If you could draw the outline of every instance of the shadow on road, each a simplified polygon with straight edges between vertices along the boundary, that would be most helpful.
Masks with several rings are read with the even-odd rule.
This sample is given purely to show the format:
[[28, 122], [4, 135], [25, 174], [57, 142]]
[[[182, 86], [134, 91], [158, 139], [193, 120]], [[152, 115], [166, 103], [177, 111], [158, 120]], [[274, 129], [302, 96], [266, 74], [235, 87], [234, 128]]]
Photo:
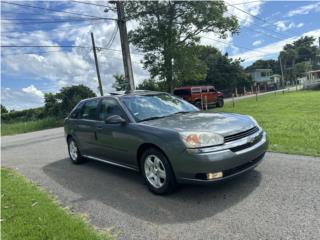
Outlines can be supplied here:
[[139, 173], [124, 169], [115, 167], [98, 162], [90, 161], [82, 165], [73, 165], [69, 159], [63, 159], [45, 166], [44, 171], [48, 176], [65, 188], [83, 196], [83, 200], [87, 200], [94, 199], [116, 209], [141, 219], [155, 223], [175, 223], [193, 221], [209, 217], [226, 210], [230, 207], [245, 199], [261, 182], [261, 174], [257, 171], [253, 171], [232, 180], [208, 186], [197, 186], [187, 185], [181, 186], [177, 192], [168, 196], [156, 196], [149, 192], [143, 182], [142, 178]]

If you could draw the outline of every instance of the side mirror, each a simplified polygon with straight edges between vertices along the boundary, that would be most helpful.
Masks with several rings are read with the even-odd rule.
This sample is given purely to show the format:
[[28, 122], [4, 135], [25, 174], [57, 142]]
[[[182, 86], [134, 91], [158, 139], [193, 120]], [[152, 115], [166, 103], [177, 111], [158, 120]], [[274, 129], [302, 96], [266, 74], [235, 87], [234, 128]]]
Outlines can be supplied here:
[[105, 120], [105, 123], [110, 124], [123, 124], [127, 122], [125, 119], [118, 115], [114, 115], [109, 117]]

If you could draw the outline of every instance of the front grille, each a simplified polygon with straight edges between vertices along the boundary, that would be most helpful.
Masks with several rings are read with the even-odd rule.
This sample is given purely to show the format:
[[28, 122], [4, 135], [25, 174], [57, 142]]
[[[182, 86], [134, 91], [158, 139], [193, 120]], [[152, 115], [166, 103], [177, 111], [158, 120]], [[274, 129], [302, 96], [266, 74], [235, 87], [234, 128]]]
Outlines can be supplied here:
[[248, 148], [254, 145], [259, 142], [262, 138], [263, 137], [263, 133], [261, 132], [254, 140], [254, 141], [235, 147], [229, 149], [234, 152], [240, 151], [244, 149]]
[[255, 133], [259, 131], [259, 128], [256, 126], [252, 128], [243, 132], [238, 133], [233, 135], [231, 135], [224, 137], [225, 142], [229, 142], [233, 141], [246, 137]]

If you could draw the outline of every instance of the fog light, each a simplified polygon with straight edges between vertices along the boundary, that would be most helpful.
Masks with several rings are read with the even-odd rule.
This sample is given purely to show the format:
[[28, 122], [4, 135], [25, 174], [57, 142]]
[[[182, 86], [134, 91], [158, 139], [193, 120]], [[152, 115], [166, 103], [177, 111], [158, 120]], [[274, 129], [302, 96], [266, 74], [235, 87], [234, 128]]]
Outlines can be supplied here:
[[223, 172], [216, 172], [214, 173], [207, 173], [207, 179], [210, 180], [219, 178], [223, 177]]

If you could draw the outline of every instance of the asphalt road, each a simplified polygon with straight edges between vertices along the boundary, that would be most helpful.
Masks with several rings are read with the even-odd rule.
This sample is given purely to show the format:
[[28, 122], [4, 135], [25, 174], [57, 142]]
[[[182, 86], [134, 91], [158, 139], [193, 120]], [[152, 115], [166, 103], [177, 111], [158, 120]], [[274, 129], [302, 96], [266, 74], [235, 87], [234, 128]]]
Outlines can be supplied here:
[[119, 239], [243, 239], [319, 239], [320, 233], [320, 158], [296, 156], [291, 155], [268, 153], [263, 163], [254, 171], [227, 182], [210, 186], [183, 186], [173, 195], [162, 197], [151, 194], [145, 187], [141, 178], [138, 173], [92, 161], [78, 166], [72, 164], [68, 158], [62, 128], [6, 137], [2, 137], [2, 166], [16, 168], [22, 174], [48, 190], [60, 200], [64, 206], [68, 206], [74, 211], [88, 214], [91, 223], [101, 228], [111, 228], [119, 234]]

